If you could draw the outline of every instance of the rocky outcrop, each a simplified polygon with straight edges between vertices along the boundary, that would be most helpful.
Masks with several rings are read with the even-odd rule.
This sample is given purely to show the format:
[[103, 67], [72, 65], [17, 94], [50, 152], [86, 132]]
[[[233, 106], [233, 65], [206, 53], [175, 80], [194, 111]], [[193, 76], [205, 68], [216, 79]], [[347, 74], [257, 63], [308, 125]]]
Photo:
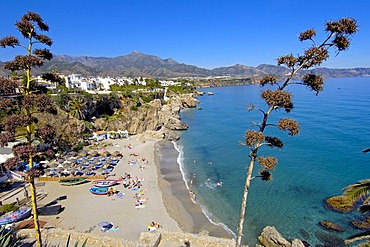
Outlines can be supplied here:
[[362, 221], [363, 220], [355, 220], [351, 222], [352, 226], [358, 229], [368, 229], [366, 230], [370, 229], [370, 218], [368, 218]]
[[162, 129], [158, 131], [147, 131], [141, 134], [138, 138], [140, 141], [144, 141], [147, 139], [166, 139], [170, 141], [175, 141], [179, 139], [180, 137], [178, 133], [174, 131], [163, 129]]
[[271, 226], [266, 226], [263, 230], [261, 234], [258, 238], [258, 239], [263, 246], [268, 247], [304, 247], [304, 245], [301, 240], [295, 239], [294, 239], [292, 243], [288, 241], [279, 233], [275, 227]]
[[179, 116], [179, 113], [181, 109], [192, 107], [196, 107], [199, 102], [198, 100], [192, 97], [192, 94], [184, 94], [171, 97], [167, 104], [163, 105], [159, 99], [155, 99], [149, 103], [142, 106], [137, 109], [129, 109], [124, 113], [119, 115], [115, 115], [109, 119], [101, 118], [94, 120], [94, 127], [98, 130], [122, 130], [126, 129], [130, 134], [136, 134], [143, 133], [147, 131], [156, 131], [163, 128], [167, 130], [184, 130], [188, 128], [186, 124], [182, 122]]
[[334, 196], [327, 198], [324, 201], [324, 205], [329, 209], [338, 212], [345, 213], [352, 212], [354, 209], [354, 202], [344, 195], [340, 195], [338, 196]]
[[199, 105], [199, 100], [195, 99], [193, 94], [183, 94], [179, 95], [173, 95], [168, 102], [169, 104], [173, 105], [177, 105], [183, 108], [193, 108], [197, 106], [198, 103]]
[[346, 230], [343, 227], [333, 222], [325, 220], [326, 221], [321, 221], [320, 220], [319, 225], [322, 227], [327, 230], [332, 231], [339, 232], [343, 232]]

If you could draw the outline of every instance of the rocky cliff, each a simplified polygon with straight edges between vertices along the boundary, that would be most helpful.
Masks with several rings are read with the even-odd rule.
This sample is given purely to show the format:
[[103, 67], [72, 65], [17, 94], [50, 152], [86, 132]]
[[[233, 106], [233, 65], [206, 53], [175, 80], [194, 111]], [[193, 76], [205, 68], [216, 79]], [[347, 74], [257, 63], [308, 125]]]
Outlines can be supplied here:
[[169, 99], [167, 103], [163, 105], [159, 99], [155, 99], [149, 103], [143, 105], [136, 110], [128, 109], [122, 114], [116, 117], [108, 119], [102, 118], [96, 119], [93, 123], [96, 130], [127, 130], [131, 134], [139, 134], [147, 131], [166, 130], [185, 130], [189, 127], [181, 121], [179, 114], [180, 110], [186, 108], [194, 108], [200, 102], [192, 96], [194, 94], [183, 94], [181, 95], [174, 95]]

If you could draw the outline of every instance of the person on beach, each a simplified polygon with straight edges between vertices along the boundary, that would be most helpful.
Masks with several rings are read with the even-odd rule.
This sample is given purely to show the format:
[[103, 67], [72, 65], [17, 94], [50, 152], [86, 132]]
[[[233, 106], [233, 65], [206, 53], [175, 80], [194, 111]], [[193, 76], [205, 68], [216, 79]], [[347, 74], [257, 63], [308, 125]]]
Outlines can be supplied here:
[[148, 231], [152, 232], [157, 230], [158, 229], [163, 227], [160, 225], [160, 224], [153, 221], [148, 225]]
[[113, 222], [112, 224], [111, 222], [110, 224], [103, 226], [101, 230], [103, 232], [108, 232], [112, 229], [113, 230], [118, 230], [118, 226], [114, 226]]
[[190, 197], [194, 202], [196, 200], [196, 196], [194, 192], [191, 190], [189, 191]]

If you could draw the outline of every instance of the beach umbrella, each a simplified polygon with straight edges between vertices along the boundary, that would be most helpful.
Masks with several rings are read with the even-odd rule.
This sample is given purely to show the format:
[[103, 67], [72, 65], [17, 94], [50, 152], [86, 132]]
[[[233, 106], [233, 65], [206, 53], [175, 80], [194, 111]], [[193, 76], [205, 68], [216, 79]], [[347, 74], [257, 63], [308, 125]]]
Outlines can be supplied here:
[[102, 156], [111, 156], [111, 153], [110, 152], [106, 150], [106, 152], [105, 150], [102, 154]]
[[46, 168], [45, 170], [44, 168], [44, 171], [46, 175], [50, 174], [51, 170], [50, 168]]
[[71, 172], [71, 173], [75, 173], [77, 170], [78, 169], [73, 167], [72, 169], [71, 167], [67, 170]]
[[103, 168], [99, 168], [95, 171], [98, 173], [102, 174], [104, 170]]
[[99, 163], [101, 162], [97, 159], [94, 160], [92, 160], [92, 161], [88, 163], [93, 164], [94, 164], [94, 165]]
[[66, 163], [62, 165], [64, 166], [62, 167], [66, 168], [70, 168], [71, 166], [71, 164]]
[[78, 155], [78, 156], [85, 157], [87, 156], [87, 152], [85, 151], [81, 151]]
[[117, 157], [122, 156], [122, 155], [118, 150], [114, 152], [113, 155]]
[[58, 163], [55, 161], [53, 161], [48, 164], [49, 167], [54, 168], [58, 166]]
[[98, 151], [94, 150], [88, 153], [90, 154], [88, 155], [93, 156], [99, 156], [99, 155]]

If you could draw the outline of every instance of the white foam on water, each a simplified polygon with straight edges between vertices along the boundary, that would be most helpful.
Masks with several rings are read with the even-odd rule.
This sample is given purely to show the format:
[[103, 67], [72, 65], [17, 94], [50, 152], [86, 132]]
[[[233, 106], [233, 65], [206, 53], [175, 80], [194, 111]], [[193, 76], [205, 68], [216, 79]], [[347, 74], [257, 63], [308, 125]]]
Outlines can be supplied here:
[[[176, 143], [177, 142], [172, 141], [172, 142], [174, 146], [175, 150], [177, 150], [179, 154], [177, 158], [177, 162], [180, 170], [187, 189], [190, 191], [190, 188], [188, 184], [188, 180], [185, 173], [184, 168], [184, 157], [183, 146]], [[216, 223], [216, 222], [212, 220], [213, 214], [207, 210], [205, 206], [201, 204], [199, 204], [201, 207], [202, 211], [206, 217], [212, 224], [223, 227], [223, 228], [235, 238], [236, 238], [236, 234], [229, 228], [223, 223]], [[197, 203], [198, 202], [192, 201], [195, 203]]]

